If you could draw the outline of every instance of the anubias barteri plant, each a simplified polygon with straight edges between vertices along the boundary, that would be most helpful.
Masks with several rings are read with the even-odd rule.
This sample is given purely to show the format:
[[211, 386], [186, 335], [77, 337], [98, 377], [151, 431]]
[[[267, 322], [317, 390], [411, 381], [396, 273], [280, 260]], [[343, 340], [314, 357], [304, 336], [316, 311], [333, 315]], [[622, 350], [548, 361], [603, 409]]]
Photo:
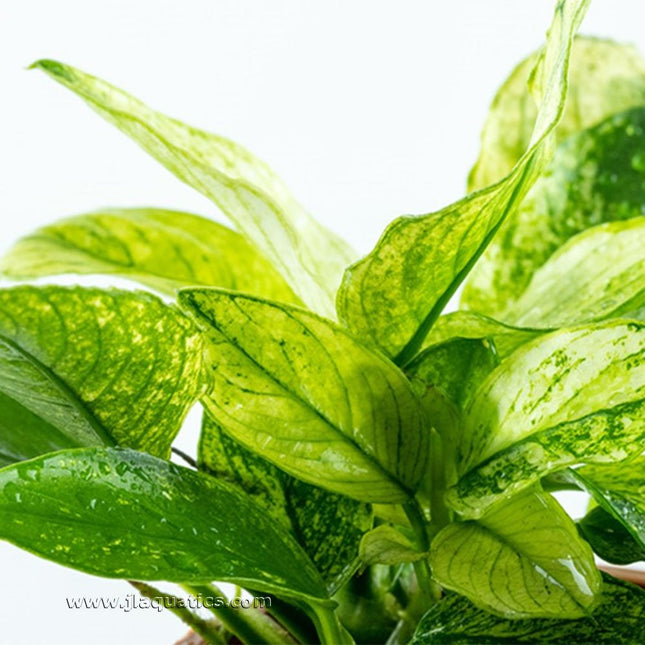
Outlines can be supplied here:
[[[632, 48], [595, 38], [573, 38], [587, 2], [559, 1], [544, 48], [518, 65], [494, 99], [466, 197], [437, 212], [394, 220], [365, 259], [309, 215], [270, 168], [236, 143], [168, 118], [100, 79], [58, 62], [43, 59], [33, 66], [76, 94], [182, 180], [213, 200], [237, 230], [194, 215], [155, 209], [104, 210], [59, 221], [19, 240], [1, 262], [4, 277], [19, 282], [57, 274], [110, 274], [139, 282], [153, 292], [21, 284], [0, 290], [0, 537], [41, 556], [91, 574], [130, 580], [145, 596], [168, 596], [147, 581], [180, 582], [189, 593], [218, 596], [216, 582], [229, 582], [273, 600], [265, 611], [216, 606], [210, 622], [178, 605], [172, 608], [210, 643], [340, 643], [529, 642], [638, 642], [645, 619], [645, 593], [598, 570], [593, 553], [618, 564], [645, 559], [645, 196], [645, 64]], [[204, 408], [201, 438], [193, 467], [170, 463], [171, 448], [187, 411], [198, 400]], [[588, 491], [593, 501], [589, 514], [576, 524], [551, 493], [566, 488]], [[465, 280], [461, 310], [443, 315], [445, 305]]]

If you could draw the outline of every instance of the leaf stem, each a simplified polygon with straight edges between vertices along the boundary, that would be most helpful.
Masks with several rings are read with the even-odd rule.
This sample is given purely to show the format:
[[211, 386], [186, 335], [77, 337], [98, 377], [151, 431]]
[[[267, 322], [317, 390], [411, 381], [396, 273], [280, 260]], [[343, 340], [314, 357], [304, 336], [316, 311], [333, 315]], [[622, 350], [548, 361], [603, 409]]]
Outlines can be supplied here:
[[[409, 520], [416, 537], [416, 545], [419, 550], [425, 553], [429, 550], [430, 541], [427, 529], [427, 523], [422, 510], [415, 497], [404, 504], [403, 508]], [[438, 591], [432, 580], [427, 558], [423, 558], [413, 564], [419, 587], [424, 595], [435, 602], [438, 598]]]
[[203, 605], [220, 620], [225, 627], [244, 643], [251, 645], [261, 644], [266, 645], [294, 645], [295, 641], [288, 635], [282, 627], [267, 615], [251, 607], [242, 609], [232, 607], [227, 597], [214, 585], [182, 585], [187, 592], [197, 597], [208, 598], [209, 602]]
[[135, 588], [143, 596], [157, 602], [162, 602], [164, 607], [179, 618], [211, 645], [226, 645], [226, 641], [217, 629], [213, 621], [207, 621], [201, 618], [185, 607], [181, 598], [169, 593], [165, 593], [154, 587], [146, 583], [130, 580], [129, 584]]
[[341, 624], [334, 609], [327, 605], [312, 605], [313, 615], [314, 622], [320, 639], [321, 645], [355, 645], [355, 641], [349, 633]]

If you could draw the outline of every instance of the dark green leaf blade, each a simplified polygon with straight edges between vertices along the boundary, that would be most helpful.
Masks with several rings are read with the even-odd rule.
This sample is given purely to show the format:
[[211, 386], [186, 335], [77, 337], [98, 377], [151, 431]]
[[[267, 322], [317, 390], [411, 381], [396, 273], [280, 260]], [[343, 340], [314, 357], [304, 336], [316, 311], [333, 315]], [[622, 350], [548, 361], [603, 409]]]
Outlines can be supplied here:
[[404, 365], [415, 355], [436, 319], [508, 214], [517, 207], [544, 167], [551, 153], [552, 143], [551, 134], [563, 111], [569, 53], [573, 36], [588, 4], [584, 1], [558, 3], [544, 53], [535, 77], [534, 89], [540, 98], [540, 110], [529, 148], [505, 179], [438, 212], [418, 217], [404, 217], [394, 221], [388, 228], [372, 252], [347, 270], [337, 300], [339, 318], [359, 337], [365, 339]]
[[562, 330], [544, 336], [522, 347], [496, 369], [483, 384], [466, 413], [460, 464], [462, 476], [458, 484], [448, 492], [446, 499], [453, 508], [467, 517], [478, 517], [491, 505], [528, 486], [551, 472], [582, 463], [606, 463], [625, 459], [640, 453], [645, 436], [645, 324], [618, 320]]
[[358, 563], [358, 545], [362, 535], [372, 527], [372, 515], [370, 506], [305, 483], [290, 476], [228, 436], [216, 423], [208, 413], [204, 413], [199, 446], [199, 468], [237, 486], [266, 509], [274, 519], [292, 533], [303, 549], [309, 556], [332, 593], [352, 574]]
[[[574, 480], [592, 495], [595, 501], [625, 527], [640, 548], [641, 553], [645, 552], [645, 455], [640, 455], [634, 459], [610, 464], [585, 466], [570, 472]], [[642, 439], [637, 446], [642, 447]]]
[[515, 496], [505, 503], [498, 505], [477, 521], [456, 522], [443, 529], [432, 542], [430, 560], [434, 577], [445, 587], [463, 594], [478, 606], [501, 616], [514, 619], [535, 617], [550, 618], [575, 618], [587, 615], [595, 604], [601, 584], [600, 576], [595, 566], [591, 549], [579, 536], [574, 523], [549, 494], [531, 490]]
[[[577, 36], [573, 42], [568, 83], [567, 99], [562, 117], [556, 129], [556, 137], [559, 142], [580, 131], [591, 127], [615, 113], [645, 104], [645, 62], [633, 46], [588, 36]], [[525, 89], [540, 54], [539, 50], [520, 63], [509, 76], [494, 98], [482, 135], [480, 157], [469, 175], [469, 190], [476, 190], [499, 180], [509, 172], [527, 148], [538, 109]]]
[[467, 308], [506, 320], [506, 311], [528, 286], [532, 276], [567, 240], [591, 227], [605, 222], [622, 221], [643, 215], [645, 178], [645, 107], [640, 106], [627, 112], [613, 115], [592, 129], [582, 131], [559, 144], [552, 161], [513, 217], [506, 221], [469, 277], [461, 301]]
[[[0, 391], [4, 394], [2, 451], [19, 442], [22, 446], [15, 458], [31, 457], [52, 449], [83, 445], [103, 445], [115, 442], [165, 457], [187, 411], [202, 392], [202, 341], [193, 323], [180, 312], [150, 294], [89, 288], [24, 286], [0, 290], [0, 335], [3, 351], [0, 367]], [[26, 434], [36, 423], [40, 430], [31, 438]], [[67, 438], [61, 443], [61, 431]]]
[[502, 619], [477, 607], [464, 597], [454, 594], [447, 595], [423, 617], [410, 645], [428, 645], [437, 643], [449, 643], [453, 645], [511, 643], [567, 643], [585, 645], [621, 645], [635, 645], [639, 642], [645, 615], [645, 591], [633, 585], [603, 574], [603, 585], [599, 603], [590, 617], [573, 620], [535, 619], [513, 620]]
[[121, 130], [181, 180], [211, 199], [238, 228], [280, 272], [299, 298], [312, 309], [330, 317], [335, 315], [334, 298], [345, 267], [354, 260], [354, 253], [344, 241], [313, 219], [294, 198], [281, 180], [268, 166], [240, 145], [222, 137], [189, 126], [153, 110], [132, 96], [102, 80], [57, 61], [41, 60], [33, 65], [76, 94], [101, 116]]
[[625, 565], [645, 560], [645, 548], [639, 544], [625, 527], [609, 513], [601, 507], [597, 506], [590, 511], [585, 517], [578, 521], [577, 525], [582, 535], [599, 557], [608, 562], [620, 565]]
[[278, 592], [291, 597], [326, 598], [324, 585], [306, 556], [291, 537], [266, 516], [262, 509], [234, 488], [205, 475], [154, 457], [127, 449], [109, 448], [91, 448], [59, 452], [0, 469], [0, 537], [41, 556], [88, 573], [106, 577], [187, 582], [229, 581]]
[[361, 345], [344, 330], [327, 320], [301, 309], [215, 289], [188, 289], [180, 291], [180, 303], [193, 313], [203, 326], [211, 346], [211, 394], [204, 399], [207, 410], [228, 433], [244, 445], [299, 479], [364, 502], [396, 503], [406, 501], [417, 487], [424, 472], [428, 449], [428, 439], [423, 410], [403, 373], [385, 358]]
[[140, 282], [162, 293], [173, 295], [178, 288], [193, 285], [218, 286], [247, 292], [282, 301], [298, 302], [293, 293], [273, 267], [241, 235], [214, 221], [188, 213], [149, 208], [107, 209], [62, 220], [39, 229], [18, 241], [0, 261], [0, 273], [10, 279], [28, 279], [65, 273], [117, 275]]

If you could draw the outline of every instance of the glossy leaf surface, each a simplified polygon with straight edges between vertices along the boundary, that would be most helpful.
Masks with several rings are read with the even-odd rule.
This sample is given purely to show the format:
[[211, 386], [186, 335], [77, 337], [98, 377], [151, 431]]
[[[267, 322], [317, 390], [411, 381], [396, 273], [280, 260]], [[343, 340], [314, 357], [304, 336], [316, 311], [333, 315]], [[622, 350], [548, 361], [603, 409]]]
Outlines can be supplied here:
[[442, 530], [431, 544], [431, 563], [434, 577], [445, 587], [463, 594], [478, 606], [501, 616], [515, 619], [531, 617], [556, 618], [575, 618], [587, 615], [595, 604], [601, 585], [600, 576], [595, 566], [592, 551], [578, 535], [575, 525], [552, 497], [544, 492], [528, 491], [496, 507], [479, 520], [453, 523]]
[[520, 643], [568, 643], [584, 645], [595, 644], [620, 645], [633, 645], [641, 632], [645, 614], [645, 592], [635, 586], [603, 574], [603, 585], [599, 603], [590, 616], [574, 620], [535, 619], [507, 620], [496, 616], [477, 607], [464, 597], [454, 594], [445, 597], [426, 614], [421, 621], [410, 645], [428, 645], [438, 643], [448, 643], [452, 645], [509, 643], [514, 645]]
[[217, 580], [247, 584], [293, 596], [325, 598], [324, 585], [306, 556], [288, 533], [266, 516], [262, 509], [234, 488], [205, 475], [132, 450], [108, 448], [91, 448], [56, 453], [4, 468], [0, 472], [0, 537], [50, 560], [99, 576], [143, 580], [164, 580], [172, 582], [209, 582]]

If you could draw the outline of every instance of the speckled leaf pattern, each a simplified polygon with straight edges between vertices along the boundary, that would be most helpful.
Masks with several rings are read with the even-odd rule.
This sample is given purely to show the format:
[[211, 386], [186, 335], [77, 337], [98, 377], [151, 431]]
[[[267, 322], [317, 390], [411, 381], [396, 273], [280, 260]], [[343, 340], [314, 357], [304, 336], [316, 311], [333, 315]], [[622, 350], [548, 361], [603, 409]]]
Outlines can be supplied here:
[[588, 3], [583, 0], [558, 4], [548, 36], [545, 50], [534, 79], [533, 88], [540, 101], [539, 114], [528, 149], [505, 179], [435, 213], [417, 217], [403, 217], [396, 220], [388, 227], [373, 251], [346, 271], [337, 301], [339, 317], [358, 336], [370, 342], [403, 365], [413, 358], [436, 319], [499, 227], [506, 216], [516, 208], [542, 171], [551, 154], [552, 146], [551, 134], [562, 113], [571, 40]]
[[372, 515], [370, 506], [305, 483], [290, 476], [242, 445], [222, 431], [209, 415], [205, 412], [203, 420], [199, 446], [199, 462], [200, 468], [237, 486], [266, 509], [268, 514], [292, 534], [311, 559], [325, 581], [331, 594], [357, 567], [358, 547], [361, 536], [372, 527]]
[[574, 620], [536, 619], [506, 620], [478, 608], [465, 598], [455, 594], [449, 594], [424, 615], [409, 645], [431, 645], [443, 643], [457, 645], [509, 643], [515, 645], [522, 643], [549, 643], [589, 645], [636, 645], [645, 619], [645, 591], [633, 585], [603, 574], [603, 584], [599, 602], [591, 616]]
[[241, 443], [299, 479], [364, 502], [398, 503], [406, 501], [417, 487], [424, 472], [428, 449], [428, 439], [423, 410], [403, 373], [385, 358], [358, 343], [344, 329], [307, 311], [215, 289], [187, 289], [180, 292], [180, 304], [192, 311], [205, 330], [211, 349], [210, 395], [205, 398], [205, 406], [216, 422]]
[[[612, 114], [645, 104], [645, 62], [634, 46], [588, 36], [577, 36], [573, 43], [568, 83], [569, 87], [564, 112], [556, 130], [556, 136], [559, 142], [581, 130], [594, 126]], [[519, 63], [498, 91], [491, 106], [482, 135], [480, 157], [469, 175], [469, 190], [476, 190], [499, 180], [509, 172], [526, 149], [529, 142], [537, 111], [535, 103], [525, 89], [540, 51]]]
[[212, 200], [237, 227], [281, 273], [297, 295], [313, 310], [328, 316], [334, 316], [334, 298], [345, 268], [354, 258], [354, 253], [343, 241], [312, 218], [294, 198], [280, 179], [268, 166], [240, 145], [222, 137], [191, 127], [151, 109], [130, 95], [104, 81], [65, 64], [48, 59], [33, 64], [87, 102], [91, 108], [134, 140], [146, 151], [180, 179]]
[[538, 327], [559, 327], [628, 314], [645, 306], [645, 217], [639, 217], [631, 220], [614, 222], [596, 226], [572, 238], [550, 257], [548, 261], [534, 273], [530, 283], [520, 298], [504, 313], [504, 318], [519, 326]]
[[601, 586], [600, 574], [595, 566], [591, 549], [578, 535], [575, 525], [550, 494], [532, 490], [516, 496], [491, 511], [478, 521], [455, 522], [443, 529], [432, 542], [430, 559], [434, 577], [446, 588], [464, 595], [479, 607], [506, 618], [577, 618], [587, 615], [596, 602]]
[[37, 456], [44, 453], [70, 448], [95, 445], [113, 445], [114, 441], [107, 431], [98, 423], [72, 391], [46, 367], [9, 340], [0, 336], [0, 467]]
[[463, 476], [457, 486], [448, 492], [447, 499], [451, 506], [468, 517], [478, 517], [490, 505], [531, 484], [550, 472], [581, 463], [605, 463], [625, 459], [639, 453], [645, 439], [645, 324], [618, 320], [554, 332], [522, 347], [494, 371], [484, 383], [466, 412], [464, 436], [460, 463]]
[[[573, 474], [576, 481], [584, 487], [593, 497], [596, 502], [616, 519], [622, 523], [640, 547], [641, 553], [645, 553], [645, 456], [642, 455], [634, 459], [614, 464], [586, 466], [576, 469]], [[645, 442], [641, 441], [638, 446], [643, 446]]]
[[464, 289], [462, 301], [468, 308], [506, 320], [505, 311], [522, 293], [529, 283], [534, 272], [547, 261], [558, 248], [575, 235], [593, 226], [610, 221], [623, 221], [644, 214], [645, 202], [645, 106], [611, 116], [591, 129], [577, 133], [559, 145], [554, 158], [514, 216], [506, 221], [469, 277]]
[[427, 555], [416, 548], [409, 539], [392, 526], [383, 524], [365, 534], [360, 545], [360, 557], [364, 565], [372, 565], [376, 564], [393, 565], [418, 561]]
[[18, 241], [0, 261], [0, 273], [11, 279], [28, 279], [57, 274], [110, 274], [135, 280], [162, 293], [173, 295], [177, 288], [194, 285], [219, 286], [251, 293], [280, 301], [297, 302], [295, 296], [275, 269], [241, 235], [218, 223], [189, 213], [149, 208], [107, 209], [62, 220], [39, 229]]
[[[29, 428], [38, 423], [40, 429], [33, 439], [38, 442], [49, 432], [45, 424], [52, 425], [76, 445], [106, 443], [92, 438], [92, 434], [110, 436], [119, 444], [165, 457], [187, 411], [202, 392], [202, 340], [189, 318], [150, 294], [89, 288], [48, 286], [42, 287], [22, 286], [0, 290], [0, 338], [20, 354], [19, 362], [4, 354], [0, 380], [6, 408], [1, 409], [4, 428], [9, 420], [13, 427], [6, 429], [25, 438]], [[19, 457], [40, 454], [56, 446], [46, 441], [40, 445], [33, 444]], [[58, 435], [50, 435], [50, 440], [56, 442]]]
[[583, 518], [577, 522], [578, 529], [585, 540], [589, 543], [593, 550], [599, 557], [608, 562], [619, 565], [626, 565], [645, 560], [645, 548], [639, 544], [621, 522], [601, 507], [596, 506]]
[[326, 598], [324, 585], [307, 557], [293, 539], [264, 513], [262, 509], [235, 488], [208, 476], [132, 450], [113, 448], [86, 448], [47, 455], [0, 470], [0, 537], [50, 560], [99, 576], [143, 580], [165, 580], [171, 582], [210, 582], [215, 579], [243, 584], [296, 597]]

